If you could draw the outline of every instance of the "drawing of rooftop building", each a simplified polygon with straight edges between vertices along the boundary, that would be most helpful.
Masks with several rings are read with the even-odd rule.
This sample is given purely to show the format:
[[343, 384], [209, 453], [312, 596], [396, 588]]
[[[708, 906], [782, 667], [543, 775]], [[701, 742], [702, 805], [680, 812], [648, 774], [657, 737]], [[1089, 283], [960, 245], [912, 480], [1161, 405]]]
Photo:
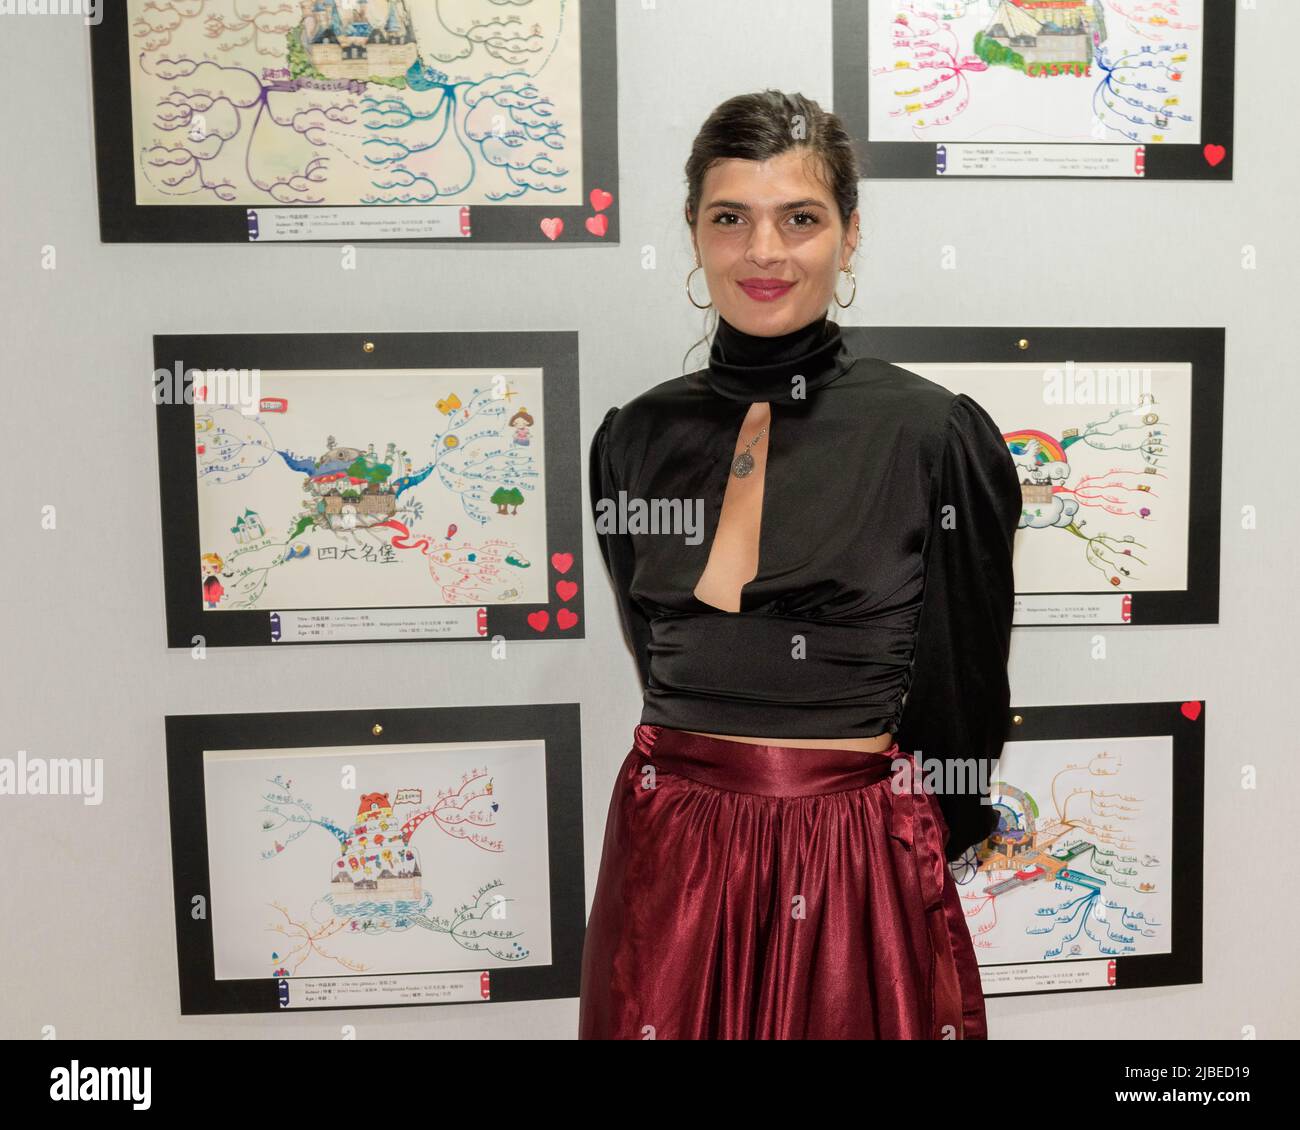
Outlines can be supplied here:
[[393, 816], [392, 806], [387, 793], [365, 793], [360, 799], [356, 820], [350, 833], [344, 841], [330, 881], [331, 895], [336, 901], [356, 901], [383, 896], [415, 899], [420, 896], [422, 873], [416, 852], [402, 835], [386, 831]]
[[410, 900], [418, 899], [422, 892], [422, 873], [417, 863], [413, 869], [395, 874], [386, 868], [375, 878], [363, 878], [355, 880], [348, 874], [338, 872], [332, 877], [330, 895], [337, 902], [361, 901], [382, 897], [398, 897]]
[[[982, 43], [994, 43], [1023, 60], [1024, 64], [1050, 63], [1093, 62], [1095, 47], [1107, 39], [1101, 4], [1095, 0], [1002, 0], [980, 37]], [[985, 60], [992, 63], [1006, 61], [995, 57]]]
[[386, 0], [386, 14], [380, 23], [372, 23], [367, 8], [381, 0], [358, 0], [351, 8], [343, 9], [336, 0], [303, 0], [302, 44], [313, 67], [325, 77], [350, 79], [391, 78], [402, 75], [417, 61], [419, 53], [412, 23], [404, 0]]

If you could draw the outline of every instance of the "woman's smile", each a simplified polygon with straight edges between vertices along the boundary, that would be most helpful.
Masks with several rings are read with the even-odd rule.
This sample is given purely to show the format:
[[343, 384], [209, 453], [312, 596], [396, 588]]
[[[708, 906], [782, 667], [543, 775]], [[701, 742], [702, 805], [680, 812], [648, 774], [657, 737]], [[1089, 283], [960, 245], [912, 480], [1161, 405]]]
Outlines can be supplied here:
[[740, 288], [750, 297], [758, 301], [767, 302], [773, 301], [785, 296], [796, 284], [792, 282], [771, 278], [748, 278], [739, 282]]

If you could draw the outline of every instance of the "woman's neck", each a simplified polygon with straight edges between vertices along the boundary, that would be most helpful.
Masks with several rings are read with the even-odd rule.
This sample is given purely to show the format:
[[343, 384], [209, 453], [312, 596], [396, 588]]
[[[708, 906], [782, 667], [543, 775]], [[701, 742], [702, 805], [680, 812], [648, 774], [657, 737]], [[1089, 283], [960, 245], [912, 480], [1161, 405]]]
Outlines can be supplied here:
[[804, 398], [807, 393], [823, 386], [842, 374], [852, 362], [842, 338], [839, 326], [824, 314], [804, 326], [785, 334], [767, 337], [745, 333], [720, 316], [704, 378], [713, 393], [728, 399], [747, 402], [788, 401]]

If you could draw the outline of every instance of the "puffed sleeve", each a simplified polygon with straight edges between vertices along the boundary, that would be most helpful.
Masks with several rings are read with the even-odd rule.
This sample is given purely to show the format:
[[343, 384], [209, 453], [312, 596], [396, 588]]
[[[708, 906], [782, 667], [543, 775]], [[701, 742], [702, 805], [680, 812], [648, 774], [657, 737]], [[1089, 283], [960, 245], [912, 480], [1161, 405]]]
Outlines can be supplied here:
[[[989, 780], [1008, 734], [1010, 693], [1007, 668], [1014, 597], [1013, 545], [1022, 507], [1019, 474], [1003, 438], [988, 412], [965, 394], [957, 394], [950, 409], [937, 489], [931, 492], [931, 526], [925, 549], [924, 596], [907, 696], [896, 737], [902, 752], [919, 751], [925, 765], [930, 759], [957, 760], [974, 767], [983, 761]], [[978, 791], [961, 789], [962, 776], [944, 778], [958, 786], [936, 796], [950, 832], [944, 855], [951, 861], [992, 833], [997, 824], [994, 808], [980, 803]]]
[[[599, 545], [616, 595], [625, 636], [634, 656], [643, 689], [648, 685], [650, 627], [643, 608], [629, 595], [635, 560], [631, 534], [617, 531], [616, 517], [619, 488], [609, 451], [609, 435], [612, 422], [619, 409], [615, 407], [609, 409], [594, 436], [589, 455], [589, 492]], [[615, 506], [609, 516], [603, 517], [598, 504], [602, 498], [609, 498]]]

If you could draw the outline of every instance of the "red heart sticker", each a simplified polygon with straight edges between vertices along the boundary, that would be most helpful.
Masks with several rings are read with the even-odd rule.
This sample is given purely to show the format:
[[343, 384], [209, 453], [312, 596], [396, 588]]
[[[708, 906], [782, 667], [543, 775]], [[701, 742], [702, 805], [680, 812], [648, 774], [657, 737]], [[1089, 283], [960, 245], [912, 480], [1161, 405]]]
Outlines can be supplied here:
[[556, 592], [560, 599], [567, 602], [577, 593], [578, 587], [576, 583], [572, 581], [565, 580], [557, 582], [556, 587]]
[[550, 616], [546, 610], [538, 610], [527, 615], [527, 622], [535, 631], [540, 632], [544, 631], [549, 624]]
[[1211, 167], [1215, 167], [1221, 163], [1226, 157], [1226, 151], [1225, 147], [1215, 144], [1208, 144], [1203, 148], [1204, 156]]
[[1195, 721], [1199, 718], [1202, 707], [1200, 701], [1191, 701], [1182, 703], [1180, 709], [1182, 714], [1190, 720]]
[[572, 566], [574, 559], [572, 553], [557, 553], [552, 554], [551, 561], [552, 567], [558, 572], [562, 574], [567, 573]]
[[585, 223], [588, 231], [598, 238], [603, 237], [607, 234], [608, 228], [608, 217], [602, 214], [587, 219]]
[[591, 190], [589, 197], [590, 203], [593, 210], [600, 212], [609, 207], [613, 199], [612, 194], [602, 189], [596, 188]]
[[578, 618], [577, 614], [566, 608], [560, 608], [557, 613], [556, 619], [557, 625], [561, 630], [566, 630], [572, 627], [578, 622]]
[[546, 218], [540, 221], [540, 227], [543, 233], [552, 241], [556, 240], [564, 230], [564, 224], [562, 218]]

